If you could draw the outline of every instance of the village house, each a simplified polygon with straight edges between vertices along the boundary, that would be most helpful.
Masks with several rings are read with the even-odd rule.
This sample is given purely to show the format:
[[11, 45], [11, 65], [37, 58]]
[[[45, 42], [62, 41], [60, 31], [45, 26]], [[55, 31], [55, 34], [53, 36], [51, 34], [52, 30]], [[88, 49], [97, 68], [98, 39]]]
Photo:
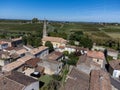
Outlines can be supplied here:
[[15, 72], [11, 72], [5, 73], [0, 74], [0, 90], [39, 90], [39, 81], [35, 79], [34, 79], [31, 77], [27, 76], [22, 73], [14, 71]]
[[8, 45], [8, 47], [18, 47], [23, 45], [22, 41], [22, 37], [18, 37], [20, 38], [9, 39], [5, 39], [0, 41], [6, 42]]
[[2, 50], [8, 47], [8, 43], [4, 42], [5, 41], [0, 41], [0, 50]]
[[102, 46], [97, 46], [96, 43], [94, 43], [92, 49], [93, 50], [102, 51], [102, 52], [106, 49]]
[[45, 36], [47, 37], [43, 37], [42, 40], [43, 46], [45, 46], [45, 44], [48, 40], [49, 41], [53, 44], [53, 46], [55, 49], [60, 47], [61, 46], [65, 46], [67, 42], [65, 39], [58, 37], [51, 37]]
[[18, 61], [15, 61], [6, 65], [2, 67], [2, 71], [3, 71], [7, 72], [16, 70], [20, 72], [23, 72], [24, 70], [24, 66], [25, 62], [31, 59], [32, 58], [34, 57], [30, 56], [25, 56], [23, 57], [16, 60]]
[[18, 57], [22, 57], [26, 55], [25, 54], [29, 51], [23, 47], [9, 47], [5, 49], [3, 49], [3, 51], [8, 52], [11, 54], [9, 55], [16, 54], [20, 56]]
[[55, 51], [65, 52], [63, 51], [68, 51], [69, 54], [75, 52], [77, 52], [81, 54], [86, 54], [88, 50], [89, 49], [81, 47], [75, 46], [67, 45], [65, 46], [61, 46]]
[[120, 60], [111, 60], [113, 61], [109, 61], [109, 73], [115, 78], [120, 78]]
[[62, 69], [63, 63], [60, 61], [63, 60], [64, 57], [62, 53], [54, 51], [54, 52], [51, 53], [45, 57], [43, 59], [42, 63], [38, 63], [38, 66], [41, 66], [45, 68], [45, 69], [44, 73], [51, 75], [55, 74], [59, 74], [59, 73]]
[[90, 89], [88, 90], [112, 90], [111, 86], [110, 77], [108, 73], [102, 70], [93, 70], [91, 71], [90, 80]]
[[15, 53], [19, 55], [21, 57], [25, 56], [25, 55], [28, 51], [26, 49], [22, 48], [23, 49], [16, 50], [16, 52]]
[[17, 38], [11, 39], [12, 42], [11, 43], [12, 47], [18, 47], [23, 45], [22, 38], [23, 37], [21, 37]]
[[119, 52], [113, 49], [107, 49], [107, 55], [110, 56], [115, 60], [119, 59], [118, 58], [118, 54]]
[[42, 67], [41, 70], [37, 63], [41, 62], [42, 60], [38, 58], [31, 58], [31, 59], [25, 62], [24, 69], [23, 73], [26, 75], [30, 76], [31, 74], [35, 72], [39, 72], [40, 74], [44, 72], [44, 69]]
[[105, 58], [104, 53], [100, 51], [88, 51], [87, 54], [87, 56], [92, 58], [92, 60], [101, 66], [101, 68], [105, 69], [105, 65], [107, 64]]
[[88, 74], [86, 74], [86, 73], [82, 71], [77, 69], [77, 68], [72, 66], [71, 68], [70, 66], [70, 70], [67, 76], [65, 86], [64, 85], [64, 90], [112, 90], [111, 86], [110, 77], [108, 73], [103, 70], [94, 70], [94, 69]]
[[54, 49], [59, 48], [61, 46], [65, 46], [67, 44], [67, 40], [64, 39], [60, 37], [55, 37], [47, 36], [47, 32], [46, 27], [47, 27], [47, 23], [48, 22], [44, 21], [43, 31], [43, 35], [42, 42], [43, 46], [45, 46], [45, 44], [48, 40], [49, 41], [53, 44]]
[[33, 56], [38, 58], [42, 58], [49, 54], [49, 48], [44, 46], [39, 46], [41, 47], [35, 48], [26, 53], [26, 55], [28, 55]]
[[101, 68], [101, 66], [92, 60], [92, 58], [85, 55], [84, 55], [80, 56], [80, 57], [77, 63], [76, 68], [81, 71], [89, 75], [92, 69], [93, 70], [100, 70]]
[[76, 69], [74, 66], [69, 73], [67, 77], [66, 82], [64, 88], [64, 90], [89, 90], [89, 77], [90, 79], [89, 75], [88, 75], [85, 73]]
[[19, 55], [15, 54], [10, 54], [9, 52], [1, 51], [0, 52], [0, 66], [2, 66], [6, 65], [19, 58]]

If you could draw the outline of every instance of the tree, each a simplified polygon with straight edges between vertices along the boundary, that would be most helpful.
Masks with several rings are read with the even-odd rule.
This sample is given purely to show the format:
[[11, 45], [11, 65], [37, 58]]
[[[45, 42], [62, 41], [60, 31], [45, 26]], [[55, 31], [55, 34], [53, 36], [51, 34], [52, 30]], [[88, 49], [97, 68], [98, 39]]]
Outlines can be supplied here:
[[79, 45], [84, 47], [87, 48], [91, 49], [93, 44], [92, 40], [87, 37], [83, 36], [85, 37], [81, 37], [79, 43], [80, 41]]
[[49, 41], [48, 40], [45, 44], [45, 46], [49, 47], [49, 52], [50, 52], [54, 51], [53, 44]]
[[46, 86], [48, 86], [48, 90], [58, 90], [60, 87], [60, 82], [56, 80], [51, 80], [49, 84]]
[[25, 45], [27, 45], [27, 37], [25, 36], [22, 37], [23, 43]]
[[33, 18], [32, 21], [32, 23], [38, 23], [39, 22], [38, 18]]

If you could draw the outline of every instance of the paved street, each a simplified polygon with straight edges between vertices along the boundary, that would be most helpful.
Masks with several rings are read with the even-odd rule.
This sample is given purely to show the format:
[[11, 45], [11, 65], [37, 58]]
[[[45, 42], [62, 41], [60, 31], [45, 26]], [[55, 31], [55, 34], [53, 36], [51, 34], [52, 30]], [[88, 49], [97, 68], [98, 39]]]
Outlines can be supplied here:
[[120, 81], [115, 80], [114, 78], [110, 77], [111, 81], [111, 84], [116, 88], [119, 90], [120, 90]]

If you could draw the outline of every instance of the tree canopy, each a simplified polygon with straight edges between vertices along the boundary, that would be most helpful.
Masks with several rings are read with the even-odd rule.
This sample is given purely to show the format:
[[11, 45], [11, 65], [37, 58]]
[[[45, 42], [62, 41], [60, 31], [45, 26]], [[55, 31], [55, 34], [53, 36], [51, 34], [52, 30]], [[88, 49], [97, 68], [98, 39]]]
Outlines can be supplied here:
[[54, 51], [53, 44], [49, 41], [48, 40], [45, 44], [45, 46], [49, 47], [49, 52], [50, 52]]
[[38, 23], [39, 22], [38, 18], [33, 18], [32, 21], [32, 23]]

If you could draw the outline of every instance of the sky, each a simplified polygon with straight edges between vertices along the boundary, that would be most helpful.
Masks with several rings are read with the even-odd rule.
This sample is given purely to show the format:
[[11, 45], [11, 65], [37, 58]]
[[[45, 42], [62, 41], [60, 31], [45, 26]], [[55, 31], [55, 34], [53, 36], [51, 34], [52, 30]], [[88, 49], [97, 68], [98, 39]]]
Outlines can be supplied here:
[[0, 18], [9, 19], [31, 19], [35, 17], [39, 19], [43, 19], [45, 18], [49, 20], [66, 21], [75, 21], [100, 22], [120, 22], [120, 0], [0, 0]]

